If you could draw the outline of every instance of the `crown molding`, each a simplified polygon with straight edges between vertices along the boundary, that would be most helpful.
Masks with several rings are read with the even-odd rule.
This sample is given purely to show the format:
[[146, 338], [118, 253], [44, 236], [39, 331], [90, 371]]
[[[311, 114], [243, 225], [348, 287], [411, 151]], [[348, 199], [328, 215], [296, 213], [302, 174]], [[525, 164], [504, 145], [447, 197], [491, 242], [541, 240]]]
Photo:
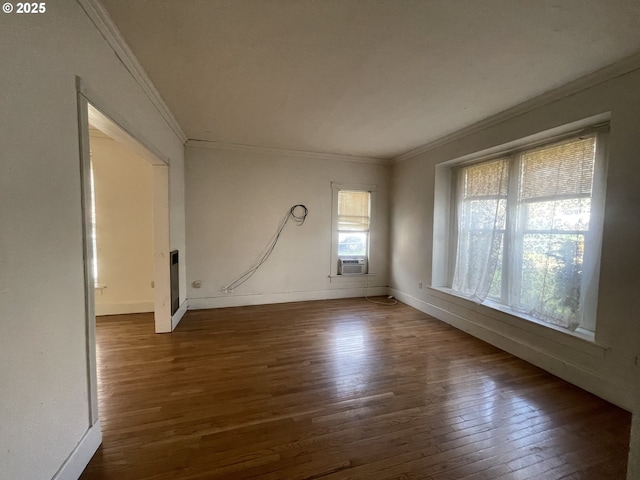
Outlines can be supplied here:
[[130, 48], [127, 44], [106, 10], [98, 0], [76, 0], [110, 46], [116, 55], [135, 80], [183, 145], [187, 141], [187, 137], [159, 93]]
[[539, 96], [496, 114], [462, 129], [404, 153], [391, 159], [392, 164], [404, 161], [471, 134], [478, 132], [562, 99], [629, 73], [640, 68], [640, 50], [630, 56], [547, 92]]
[[289, 149], [238, 144], [211, 141], [188, 139], [185, 144], [186, 147], [204, 148], [208, 149], [241, 151], [268, 154], [273, 154], [290, 156], [294, 156], [298, 158], [305, 158], [315, 160], [326, 160], [351, 162], [381, 165], [390, 165], [392, 160], [388, 158], [368, 157], [356, 156], [328, 153], [315, 152]]

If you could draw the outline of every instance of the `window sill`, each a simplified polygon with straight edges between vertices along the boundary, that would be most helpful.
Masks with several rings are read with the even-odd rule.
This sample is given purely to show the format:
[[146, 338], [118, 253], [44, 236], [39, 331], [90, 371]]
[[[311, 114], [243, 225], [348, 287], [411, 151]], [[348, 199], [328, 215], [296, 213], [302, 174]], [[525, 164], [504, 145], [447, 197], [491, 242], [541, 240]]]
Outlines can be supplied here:
[[514, 311], [502, 305], [492, 302], [485, 304], [478, 304], [467, 298], [457, 294], [447, 287], [427, 287], [436, 297], [455, 304], [478, 312], [485, 316], [519, 329], [570, 348], [576, 349], [596, 358], [604, 358], [605, 352], [611, 348], [596, 341], [594, 332], [579, 328], [573, 331], [551, 324], [542, 321], [531, 316]]
[[351, 283], [360, 282], [364, 280], [368, 282], [368, 279], [377, 277], [375, 273], [370, 273], [366, 274], [353, 274], [333, 275], [329, 275], [330, 283]]

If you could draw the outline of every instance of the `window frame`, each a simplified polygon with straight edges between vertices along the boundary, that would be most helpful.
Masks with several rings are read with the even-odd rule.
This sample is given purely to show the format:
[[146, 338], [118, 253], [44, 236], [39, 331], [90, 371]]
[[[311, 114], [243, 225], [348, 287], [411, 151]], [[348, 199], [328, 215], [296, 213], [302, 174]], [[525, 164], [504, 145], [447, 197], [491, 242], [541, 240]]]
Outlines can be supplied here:
[[99, 282], [97, 234], [97, 226], [95, 180], [95, 171], [92, 159], [90, 157], [89, 166], [90, 200], [90, 233], [92, 258], [91, 259], [91, 268], [93, 281], [95, 290], [104, 288]]
[[[376, 222], [376, 203], [377, 185], [371, 184], [363, 184], [336, 182], [331, 182], [332, 194], [331, 209], [331, 248], [330, 271], [329, 277], [334, 281], [345, 280], [356, 280], [360, 277], [374, 276], [375, 268], [371, 260], [372, 257], [371, 252], [374, 239], [373, 233]], [[338, 193], [343, 190], [348, 191], [366, 192], [369, 193], [369, 229], [367, 237], [367, 252], [365, 256], [359, 255], [339, 255], [338, 250], [338, 238], [339, 234], [338, 225]], [[367, 258], [367, 273], [360, 275], [338, 275], [338, 262], [340, 258]]]
[[[506, 304], [487, 298], [481, 305], [554, 329], [592, 340], [595, 340], [598, 284], [603, 228], [607, 162], [607, 147], [609, 131], [609, 120], [600, 118], [586, 127], [582, 121], [579, 128], [565, 129], [565, 133], [540, 134], [499, 147], [438, 165], [436, 169], [436, 203], [434, 211], [434, 266], [432, 274], [432, 288], [464, 298], [468, 298], [452, 289], [458, 241], [457, 202], [458, 175], [463, 167], [508, 157], [510, 178], [514, 174], [518, 177], [520, 157], [523, 153], [540, 149], [587, 135], [596, 135], [596, 140], [592, 193], [591, 198], [596, 207], [591, 210], [590, 225], [584, 236], [585, 251], [589, 252], [584, 259], [585, 269], [593, 273], [582, 278], [581, 296], [583, 305], [581, 326], [574, 332], [545, 321], [517, 311]], [[515, 182], [510, 181], [508, 185], [508, 199], [518, 199], [512, 192], [517, 189], [521, 178]], [[448, 241], [437, 243], [436, 238], [439, 233], [444, 234]], [[504, 272], [511, 276], [512, 265], [503, 265]], [[517, 204], [508, 204], [507, 210], [516, 210]], [[512, 235], [507, 224], [505, 236]]]

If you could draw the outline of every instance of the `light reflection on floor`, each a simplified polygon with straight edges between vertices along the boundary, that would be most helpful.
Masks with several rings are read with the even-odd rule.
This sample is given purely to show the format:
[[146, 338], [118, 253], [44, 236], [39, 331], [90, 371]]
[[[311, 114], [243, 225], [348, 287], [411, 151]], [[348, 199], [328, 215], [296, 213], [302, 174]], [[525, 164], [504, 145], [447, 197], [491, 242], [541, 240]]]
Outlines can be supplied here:
[[331, 356], [333, 363], [333, 377], [335, 381], [336, 397], [341, 398], [350, 397], [366, 390], [371, 368], [371, 347], [369, 339], [369, 326], [362, 320], [343, 322], [335, 324], [331, 332], [330, 342]]
[[[460, 411], [458, 419], [450, 424], [452, 443], [461, 436], [472, 435], [489, 448], [508, 438], [517, 443], [521, 437], [532, 433], [531, 429], [541, 417], [545, 417], [544, 409], [529, 400], [526, 395], [519, 395], [513, 387], [513, 380], [509, 375], [496, 377], [485, 373], [485, 366], [469, 364], [469, 358], [453, 359], [443, 359], [419, 348], [410, 355], [416, 357], [408, 371], [401, 371], [392, 364], [386, 367], [401, 377], [406, 375], [421, 377], [429, 372], [428, 376], [436, 381], [427, 383], [423, 392], [424, 406], [421, 414], [429, 415], [437, 412], [430, 410], [429, 405], [435, 402], [443, 415], [449, 415], [453, 411]], [[371, 323], [364, 319], [351, 317], [333, 325], [327, 338], [332, 371], [335, 399], [348, 399], [365, 395], [379, 374], [376, 370], [376, 358], [395, 359], [399, 364], [404, 363], [388, 349], [393, 347], [388, 343], [378, 341]], [[545, 432], [536, 432], [543, 441]], [[499, 431], [498, 437], [492, 435]]]

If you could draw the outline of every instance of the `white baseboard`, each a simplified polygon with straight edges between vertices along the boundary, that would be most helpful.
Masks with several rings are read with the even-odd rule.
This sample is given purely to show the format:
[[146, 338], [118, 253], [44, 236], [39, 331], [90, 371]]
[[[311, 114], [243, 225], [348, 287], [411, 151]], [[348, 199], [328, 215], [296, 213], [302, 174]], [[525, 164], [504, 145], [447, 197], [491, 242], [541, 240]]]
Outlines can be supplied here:
[[102, 442], [102, 435], [100, 421], [89, 428], [75, 448], [55, 475], [52, 480], [77, 480], [80, 476], [99, 447]]
[[[363, 297], [365, 293], [364, 287], [356, 287], [352, 288], [332, 289], [313, 291], [292, 292], [265, 294], [241, 295], [231, 294], [222, 296], [205, 298], [192, 298], [188, 299], [189, 310], [217, 308], [293, 302], [344, 298]], [[388, 287], [368, 287], [367, 292], [368, 296], [388, 295]]]
[[172, 316], [171, 323], [171, 330], [173, 331], [181, 320], [188, 309], [188, 302], [186, 299], [181, 305], [174, 315]]
[[134, 302], [112, 303], [107, 303], [103, 304], [97, 303], [95, 305], [95, 313], [97, 316], [110, 315], [116, 315], [138, 313], [146, 313], [154, 311], [154, 304], [152, 300], [147, 302]]
[[635, 392], [614, 383], [564, 358], [560, 358], [550, 353], [495, 330], [443, 309], [437, 306], [394, 289], [389, 289], [390, 294], [395, 296], [399, 300], [454, 327], [482, 340], [547, 371], [628, 411], [632, 411], [634, 404]]

